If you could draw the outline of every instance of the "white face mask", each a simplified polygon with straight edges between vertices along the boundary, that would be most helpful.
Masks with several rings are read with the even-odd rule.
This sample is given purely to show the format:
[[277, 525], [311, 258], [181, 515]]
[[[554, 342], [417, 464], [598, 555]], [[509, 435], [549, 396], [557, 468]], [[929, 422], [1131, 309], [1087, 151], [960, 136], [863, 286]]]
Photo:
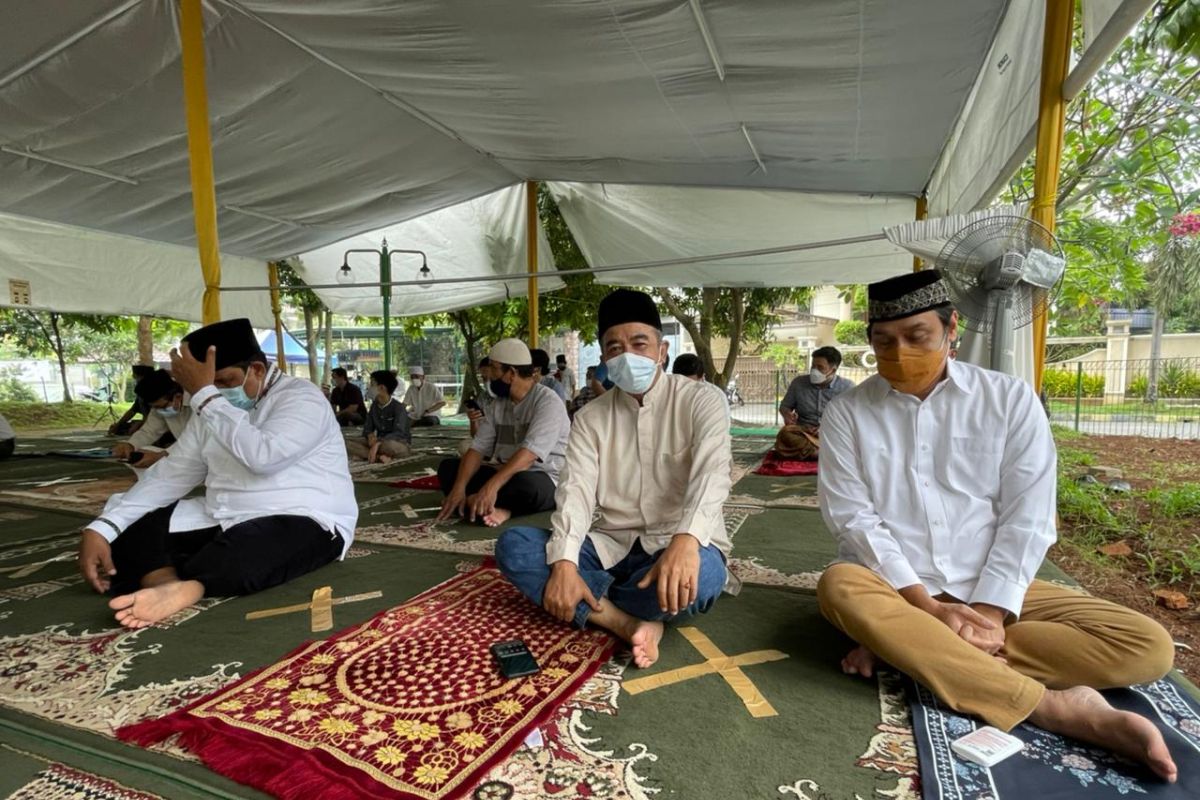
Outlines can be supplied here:
[[827, 380], [827, 376], [820, 370], [814, 367], [810, 371], [810, 379], [813, 384], [822, 384]]
[[411, 378], [411, 382], [413, 386], [417, 388], [421, 388], [424, 382], [423, 378], [418, 377], [414, 378]]
[[631, 353], [623, 353], [615, 357], [607, 360], [608, 379], [624, 391], [631, 394], [641, 394], [648, 390], [652, 385], [659, 366], [659, 362], [647, 357]]

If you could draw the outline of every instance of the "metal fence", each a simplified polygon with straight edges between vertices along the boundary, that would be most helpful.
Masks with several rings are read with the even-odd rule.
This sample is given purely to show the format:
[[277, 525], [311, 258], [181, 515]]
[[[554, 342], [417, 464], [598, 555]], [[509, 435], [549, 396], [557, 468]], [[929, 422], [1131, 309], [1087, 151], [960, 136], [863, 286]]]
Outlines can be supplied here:
[[[778, 427], [783, 423], [778, 413], [778, 408], [785, 395], [790, 384], [798, 375], [808, 375], [808, 369], [780, 368], [770, 362], [753, 357], [744, 357], [738, 361], [732, 384], [737, 388], [736, 396], [728, 391], [734, 425], [742, 427]], [[837, 373], [857, 384], [873, 374], [874, 370], [861, 366], [858, 353], [848, 353]]]
[[1052, 422], [1086, 434], [1191, 439], [1200, 438], [1200, 357], [1118, 361], [1083, 361], [1047, 365], [1043, 386], [1049, 405]]

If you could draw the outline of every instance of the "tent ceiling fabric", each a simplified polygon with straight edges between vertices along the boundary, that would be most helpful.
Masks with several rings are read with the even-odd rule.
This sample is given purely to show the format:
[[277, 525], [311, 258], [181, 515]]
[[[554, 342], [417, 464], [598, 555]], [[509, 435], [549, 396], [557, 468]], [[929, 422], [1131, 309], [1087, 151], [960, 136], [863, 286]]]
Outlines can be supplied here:
[[[525, 194], [524, 186], [520, 184], [413, 219], [301, 254], [298, 272], [309, 285], [332, 284], [349, 248], [379, 249], [385, 237], [390, 248], [424, 250], [434, 279], [490, 274], [523, 276], [527, 273]], [[394, 288], [391, 303], [392, 316], [402, 317], [449, 311], [487, 304], [510, 297], [527, 297], [527, 279], [501, 283], [472, 283], [436, 285], [429, 288], [407, 286]], [[376, 316], [381, 314], [380, 290], [372, 288], [340, 289], [316, 290], [321, 299], [336, 313]], [[351, 254], [349, 262], [356, 282], [379, 282], [379, 258], [368, 254]], [[421, 256], [400, 254], [392, 258], [392, 281], [416, 280], [421, 263]], [[539, 224], [538, 271], [553, 271], [555, 267], [549, 244]], [[539, 278], [539, 293], [562, 288], [563, 280], [554, 277]]]
[[[634, 185], [553, 183], [548, 185], [587, 260], [595, 267], [734, 252], [860, 236], [912, 220], [916, 204], [912, 198], [790, 192], [776, 190], [710, 189]], [[598, 274], [598, 282], [647, 286], [804, 286], [873, 281], [912, 269], [912, 257], [900, 248], [884, 240], [789, 253]]]
[[[168, 244], [0, 213], [0, 306], [9, 306], [8, 280], [29, 281], [32, 301], [29, 308], [71, 313], [128, 315], [145, 314], [199, 322], [204, 285], [195, 247]], [[268, 292], [236, 292], [223, 295], [224, 317], [249, 317], [258, 328], [274, 325]], [[223, 279], [227, 286], [265, 285], [268, 280], [266, 262], [226, 254], [223, 258]]]
[[[447, 3], [436, 0], [210, 1], [206, 7], [209, 87], [222, 250], [266, 259], [302, 252], [531, 178], [915, 195], [922, 190], [979, 71], [1008, 0], [894, 2], [890, 0], [703, 0], [701, 5], [727, 78], [719, 80], [688, 2], [536, 0], [517, 3]], [[49, 6], [38, 0], [13, 0], [0, 33], [0, 143], [135, 180], [135, 186], [0, 151], [0, 210], [185, 245], [193, 241], [175, 2], [112, 0]]]

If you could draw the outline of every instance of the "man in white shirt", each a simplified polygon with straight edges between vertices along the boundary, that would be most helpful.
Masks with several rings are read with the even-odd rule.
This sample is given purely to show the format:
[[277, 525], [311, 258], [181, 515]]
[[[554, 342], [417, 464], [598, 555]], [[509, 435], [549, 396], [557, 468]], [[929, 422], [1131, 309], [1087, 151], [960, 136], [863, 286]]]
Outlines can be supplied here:
[[[133, 629], [152, 625], [204, 597], [247, 594], [277, 585], [343, 557], [353, 538], [358, 513], [343, 438], [329, 402], [312, 383], [284, 375], [266, 361], [246, 318], [212, 324], [189, 334], [181, 343], [182, 353], [172, 350], [172, 374], [190, 397], [194, 417], [168, 457], [153, 466], [139, 483], [83, 530], [79, 561], [84, 578], [99, 592], [118, 595], [109, 603], [120, 623]], [[201, 483], [206, 489], [204, 498], [182, 499]]]
[[558, 354], [556, 357], [556, 369], [553, 375], [555, 379], [562, 387], [568, 402], [576, 396], [576, 378], [574, 370], [569, 368], [565, 354]]
[[686, 378], [665, 374], [661, 367], [665, 347], [658, 308], [646, 293], [622, 289], [609, 294], [599, 306], [599, 340], [614, 387], [575, 413], [550, 531], [531, 527], [514, 527], [501, 533], [495, 552], [499, 569], [528, 597], [560, 619], [582, 627], [589, 622], [613, 632], [632, 645], [635, 663], [643, 668], [656, 662], [665, 619], [708, 611], [727, 583], [726, 559], [732, 547], [724, 526], [723, 507], [730, 488], [731, 448], [725, 407], [712, 392]]
[[1171, 638], [1157, 623], [1131, 610], [1034, 578], [1055, 535], [1056, 453], [1048, 422], [1031, 388], [1021, 380], [949, 359], [949, 343], [957, 339], [957, 317], [939, 273], [928, 269], [871, 285], [869, 335], [880, 373], [831, 402], [824, 415], [819, 482], [820, 510], [839, 543], [839, 561], [826, 569], [817, 589], [823, 615], [860, 645], [841, 662], [844, 672], [871, 677], [877, 657], [929, 687], [946, 705], [1007, 731], [1025, 719], [1048, 730], [1110, 748], [1145, 765], [1172, 782], [1177, 772], [1157, 727], [1142, 717], [1110, 707], [1096, 690], [1156, 680], [1170, 669], [1174, 655]]
[[135, 388], [135, 393], [147, 409], [144, 423], [129, 439], [114, 446], [112, 452], [114, 457], [129, 461], [137, 452], [140, 456], [130, 464], [139, 469], [146, 469], [168, 454], [170, 448], [163, 449], [155, 445], [169, 433], [176, 443], [181, 437], [192, 415], [186, 394], [167, 371], [160, 369], [140, 381]]
[[408, 408], [413, 427], [436, 426], [442, 424], [438, 412], [445, 404], [443, 393], [435, 383], [427, 381], [423, 366], [412, 366], [410, 370], [410, 383], [403, 401]]
[[490, 380], [490, 387], [496, 396], [463, 457], [443, 460], [437, 469], [440, 486], [446, 498], [437, 520], [444, 520], [455, 514], [467, 515], [473, 521], [477, 518], [490, 527], [500, 526], [510, 518], [553, 509], [556, 482], [564, 461], [570, 423], [565, 407], [555, 393], [538, 383], [529, 348], [519, 340], [510, 337], [495, 344], [489, 354], [489, 372], [499, 376]]

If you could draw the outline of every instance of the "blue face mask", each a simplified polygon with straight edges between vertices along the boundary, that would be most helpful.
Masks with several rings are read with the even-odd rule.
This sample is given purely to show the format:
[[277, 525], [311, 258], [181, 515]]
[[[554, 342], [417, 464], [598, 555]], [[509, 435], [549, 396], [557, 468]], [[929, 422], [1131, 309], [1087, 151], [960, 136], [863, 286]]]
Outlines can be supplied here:
[[606, 361], [607, 376], [617, 387], [630, 394], [641, 394], [647, 391], [653, 383], [660, 363], [647, 357], [631, 353], [624, 353]]
[[241, 386], [229, 388], [219, 388], [218, 391], [229, 403], [237, 408], [248, 411], [254, 408], [258, 398], [253, 398], [249, 397], [244, 388], [246, 380], [248, 379], [249, 372], [247, 369], [245, 377]]
[[160, 409], [156, 409], [156, 412], [160, 417], [168, 419], [176, 417], [179, 415], [179, 410], [172, 406], [168, 406]]

